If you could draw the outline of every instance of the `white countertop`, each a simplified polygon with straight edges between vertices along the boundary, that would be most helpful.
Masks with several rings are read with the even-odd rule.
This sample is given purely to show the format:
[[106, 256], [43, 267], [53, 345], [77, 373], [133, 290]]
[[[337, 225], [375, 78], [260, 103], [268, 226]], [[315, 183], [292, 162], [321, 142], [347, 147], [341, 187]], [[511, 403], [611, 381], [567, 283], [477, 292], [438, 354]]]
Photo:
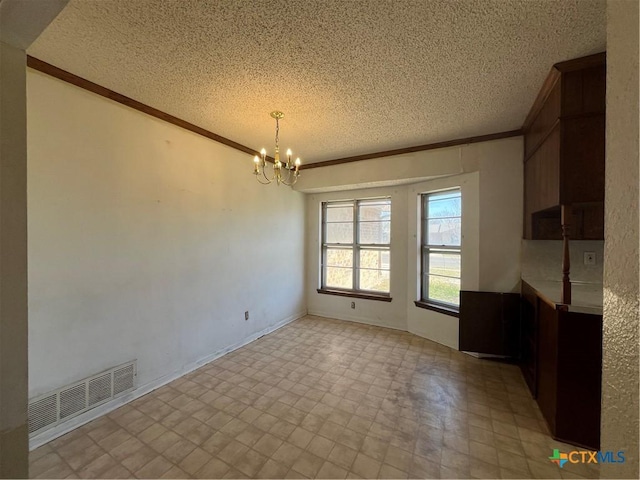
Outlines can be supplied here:
[[[578, 282], [571, 282], [571, 292], [572, 302], [568, 307], [569, 311], [574, 312], [602, 315], [603, 295], [603, 284]], [[523, 277], [522, 280], [535, 289], [549, 301], [558, 304], [562, 304], [561, 299], [562, 281], [536, 279]]]

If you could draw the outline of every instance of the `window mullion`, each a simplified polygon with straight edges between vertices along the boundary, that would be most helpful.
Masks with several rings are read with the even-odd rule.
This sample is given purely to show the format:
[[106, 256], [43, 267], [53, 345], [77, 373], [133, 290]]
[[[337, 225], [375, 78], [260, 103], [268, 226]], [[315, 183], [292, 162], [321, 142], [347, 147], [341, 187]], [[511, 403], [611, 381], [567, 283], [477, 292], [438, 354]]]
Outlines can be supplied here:
[[359, 263], [360, 253], [359, 238], [359, 218], [358, 214], [359, 202], [357, 199], [354, 203], [354, 223], [353, 240], [354, 244], [353, 253], [353, 287], [355, 291], [359, 290]]
[[428, 282], [425, 282], [425, 275], [428, 275], [428, 249], [427, 245], [428, 241], [428, 232], [427, 228], [428, 218], [428, 196], [423, 194], [421, 204], [422, 208], [421, 217], [421, 255], [422, 253], [421, 262], [421, 274], [420, 278], [421, 286], [421, 296], [423, 300], [429, 299]]
[[322, 227], [321, 238], [322, 242], [321, 249], [321, 280], [321, 287], [325, 288], [326, 284], [326, 276], [327, 262], [326, 258], [327, 252], [326, 231], [327, 207], [327, 203], [322, 203], [321, 220], [321, 229]]
[[429, 276], [430, 269], [429, 265], [430, 251], [427, 246], [425, 249], [425, 255], [423, 265], [424, 270], [422, 278], [424, 295], [424, 299], [430, 299], [429, 290], [429, 281], [424, 282], [425, 275]]

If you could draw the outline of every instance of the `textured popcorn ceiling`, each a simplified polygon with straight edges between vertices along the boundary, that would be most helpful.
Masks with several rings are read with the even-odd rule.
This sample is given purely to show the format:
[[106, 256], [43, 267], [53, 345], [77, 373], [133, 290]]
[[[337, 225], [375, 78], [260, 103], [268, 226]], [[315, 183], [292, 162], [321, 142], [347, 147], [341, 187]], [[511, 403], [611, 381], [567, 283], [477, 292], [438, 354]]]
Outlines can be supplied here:
[[418, 1], [278, 0], [247, 2], [235, 0], [73, 0], [28, 51], [30, 55], [257, 150], [263, 146], [272, 154], [275, 123], [267, 114], [277, 108], [287, 115], [281, 123], [281, 147], [291, 147], [306, 163], [519, 128], [552, 63], [605, 50], [606, 31], [605, 0], [512, 0]]

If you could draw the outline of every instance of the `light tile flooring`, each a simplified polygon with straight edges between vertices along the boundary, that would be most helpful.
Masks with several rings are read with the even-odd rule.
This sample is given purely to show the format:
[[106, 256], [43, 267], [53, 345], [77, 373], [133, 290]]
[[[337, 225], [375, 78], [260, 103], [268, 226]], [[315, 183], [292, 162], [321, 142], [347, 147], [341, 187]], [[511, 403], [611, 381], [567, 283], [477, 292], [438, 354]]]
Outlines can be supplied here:
[[598, 478], [598, 471], [585, 465], [567, 465], [561, 470], [548, 460], [554, 447], [566, 452], [575, 448], [552, 440], [516, 366], [472, 357], [405, 332], [308, 316], [203, 367], [31, 452], [31, 478], [44, 478], [520, 478]]

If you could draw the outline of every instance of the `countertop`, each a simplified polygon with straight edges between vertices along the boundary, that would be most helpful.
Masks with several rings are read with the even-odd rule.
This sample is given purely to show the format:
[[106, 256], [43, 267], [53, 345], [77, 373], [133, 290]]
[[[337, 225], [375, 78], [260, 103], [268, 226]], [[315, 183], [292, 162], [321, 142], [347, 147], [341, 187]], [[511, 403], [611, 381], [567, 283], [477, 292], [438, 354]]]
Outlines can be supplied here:
[[[571, 282], [571, 291], [572, 303], [567, 306], [569, 311], [573, 312], [602, 315], [603, 311], [603, 284], [578, 282]], [[562, 281], [536, 279], [523, 277], [522, 280], [528, 284], [549, 302], [562, 305], [561, 299]]]

